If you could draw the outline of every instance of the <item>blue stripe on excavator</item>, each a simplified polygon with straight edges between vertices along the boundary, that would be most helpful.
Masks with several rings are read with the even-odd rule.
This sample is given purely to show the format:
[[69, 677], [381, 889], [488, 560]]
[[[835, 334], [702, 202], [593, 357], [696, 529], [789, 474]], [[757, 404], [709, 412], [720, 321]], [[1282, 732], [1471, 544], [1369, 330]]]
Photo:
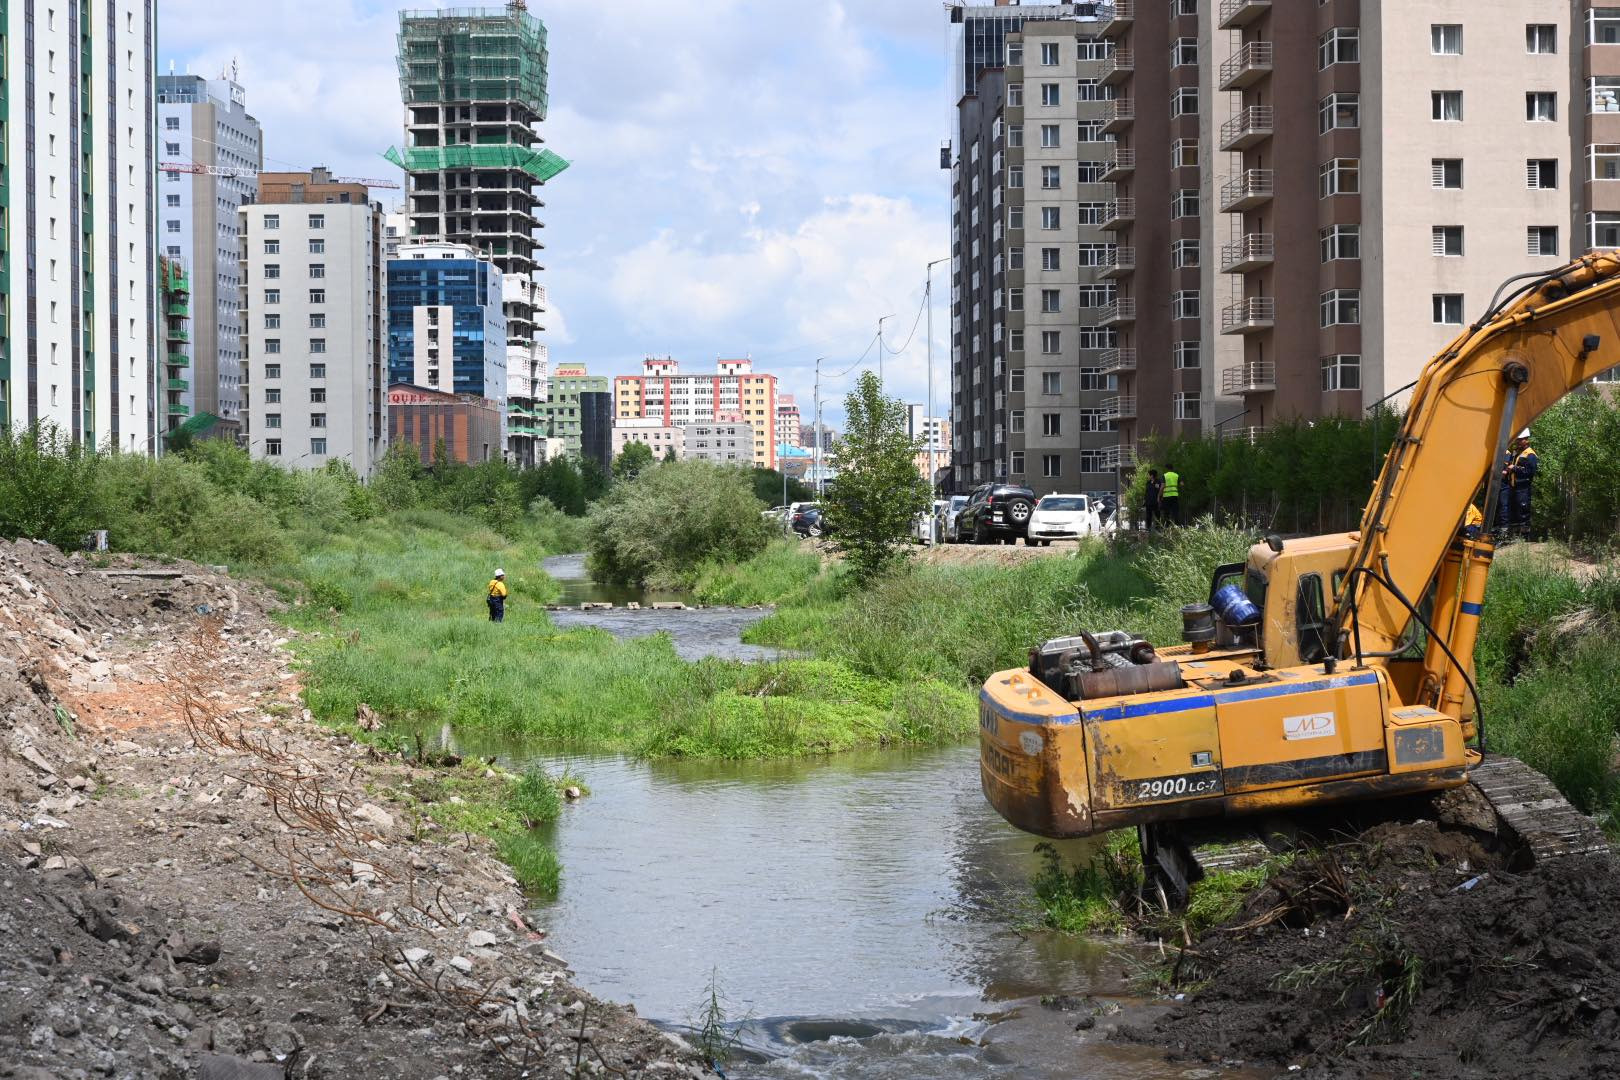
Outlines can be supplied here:
[[1460, 604], [1460, 613], [1478, 617], [1483, 614], [1483, 603], [1467, 602], [1465, 601]]
[[1112, 720], [1206, 708], [1215, 705], [1343, 688], [1377, 682], [1377, 674], [1370, 672], [1360, 674], [1336, 677], [1302, 684], [1272, 685], [1178, 698], [1117, 705], [1086, 712], [1086, 718], [1096, 720]]

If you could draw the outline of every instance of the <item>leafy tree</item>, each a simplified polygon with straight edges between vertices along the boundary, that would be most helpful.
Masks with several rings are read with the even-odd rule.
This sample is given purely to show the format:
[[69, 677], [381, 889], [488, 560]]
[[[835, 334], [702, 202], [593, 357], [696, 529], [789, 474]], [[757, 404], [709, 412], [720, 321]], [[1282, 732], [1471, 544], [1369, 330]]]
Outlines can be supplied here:
[[614, 485], [606, 497], [592, 507], [588, 519], [588, 569], [595, 580], [679, 587], [689, 585], [703, 562], [741, 562], [763, 550], [773, 534], [762, 518], [748, 475], [742, 469], [701, 461], [683, 461], [646, 470], [632, 480]]
[[35, 425], [17, 432], [0, 428], [0, 537], [43, 539], [63, 549], [78, 549], [88, 533], [98, 526], [99, 512], [95, 504], [95, 481], [99, 459], [94, 452], [74, 442], [53, 425]]
[[931, 486], [914, 464], [921, 442], [907, 434], [905, 405], [898, 399], [884, 397], [877, 375], [866, 371], [846, 399], [847, 429], [835, 446], [839, 472], [828, 489], [825, 501], [833, 545], [842, 553], [859, 581], [869, 580], [905, 559], [910, 553], [910, 532], [914, 516], [930, 507]]
[[[604, 469], [595, 458], [586, 457], [581, 459], [577, 466], [581, 481], [582, 493], [585, 503], [593, 503], [605, 496], [612, 483], [612, 478], [608, 470]], [[580, 513], [586, 512], [581, 508]]]
[[1599, 389], [1570, 395], [1545, 413], [1533, 425], [1532, 444], [1539, 458], [1539, 472], [1532, 489], [1534, 523], [1537, 529], [1572, 542], [1592, 540], [1611, 541], [1620, 533], [1620, 402]]
[[[753, 487], [756, 498], [768, 507], [780, 505], [784, 497], [783, 473], [774, 469], [755, 468], [753, 472]], [[786, 502], [812, 501], [814, 497], [813, 489], [798, 479], [788, 478], [786, 482]]]
[[673, 446], [667, 446], [662, 461], [665, 463], [672, 463], [677, 460]]
[[520, 497], [523, 504], [528, 505], [538, 498], [544, 498], [568, 515], [578, 517], [585, 513], [587, 503], [585, 482], [580, 469], [573, 459], [564, 456], [551, 459], [531, 470], [527, 470], [520, 475]]
[[417, 447], [407, 443], [394, 443], [374, 471], [370, 489], [382, 506], [390, 510], [412, 509], [421, 503], [424, 472]]
[[630, 441], [612, 463], [612, 474], [615, 481], [625, 481], [632, 480], [643, 471], [654, 464], [655, 457], [650, 446], [643, 442]]

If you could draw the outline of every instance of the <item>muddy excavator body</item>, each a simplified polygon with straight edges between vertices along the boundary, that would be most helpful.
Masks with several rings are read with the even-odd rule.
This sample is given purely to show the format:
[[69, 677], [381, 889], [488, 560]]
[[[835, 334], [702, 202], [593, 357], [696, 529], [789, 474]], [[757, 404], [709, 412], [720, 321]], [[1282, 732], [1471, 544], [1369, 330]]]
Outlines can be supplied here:
[[[996, 673], [985, 682], [980, 698], [981, 781], [987, 799], [1012, 825], [1046, 837], [1080, 837], [1128, 826], [1139, 827], [1148, 875], [1168, 901], [1181, 900], [1198, 873], [1177, 827], [1192, 821], [1269, 814], [1453, 788], [1473, 781], [1504, 823], [1545, 857], [1601, 847], [1601, 833], [1520, 762], [1487, 756], [1472, 661], [1492, 558], [1499, 466], [1509, 438], [1561, 397], [1620, 361], [1620, 254], [1607, 252], [1585, 256], [1510, 293], [1425, 367], [1357, 531], [1256, 543], [1244, 562], [1213, 568], [1208, 597], [1183, 609], [1182, 642], [1157, 646], [1125, 630], [1079, 631], [1032, 648], [1029, 666]], [[1472, 527], [1465, 512], [1484, 488], [1485, 527]]]

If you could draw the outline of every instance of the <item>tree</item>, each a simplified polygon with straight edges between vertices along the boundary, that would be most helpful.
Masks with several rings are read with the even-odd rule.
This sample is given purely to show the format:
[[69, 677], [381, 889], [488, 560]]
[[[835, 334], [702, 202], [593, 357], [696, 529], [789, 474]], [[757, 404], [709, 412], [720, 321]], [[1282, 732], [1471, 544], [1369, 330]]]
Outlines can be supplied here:
[[[753, 489], [756, 497], [767, 507], [780, 505], [784, 500], [784, 482], [782, 473], [776, 469], [756, 468], [753, 471]], [[813, 490], [799, 479], [787, 478], [785, 502], [789, 503], [814, 500]]]
[[605, 498], [592, 507], [588, 520], [588, 570], [594, 580], [676, 587], [689, 586], [703, 562], [741, 562], [762, 551], [773, 535], [760, 513], [748, 476], [742, 469], [703, 461], [684, 461], [647, 469], [632, 480], [615, 484]]
[[538, 498], [544, 498], [568, 515], [578, 517], [585, 513], [587, 501], [586, 483], [581, 471], [572, 458], [562, 456], [548, 460], [534, 469], [521, 472], [519, 498], [525, 507]]
[[665, 463], [672, 463], [677, 460], [674, 448], [673, 446], [667, 446], [662, 461]]
[[11, 538], [22, 537], [45, 540], [67, 551], [80, 548], [86, 535], [99, 525], [94, 493], [98, 459], [94, 452], [71, 440], [53, 425], [35, 425], [15, 433], [0, 427], [0, 536]]
[[645, 443], [637, 441], [629, 441], [612, 463], [612, 474], [615, 481], [625, 481], [632, 480], [643, 471], [654, 464], [655, 457], [650, 446]]
[[903, 561], [910, 553], [909, 540], [914, 516], [930, 508], [931, 486], [918, 471], [915, 460], [922, 441], [907, 434], [905, 406], [900, 400], [883, 396], [881, 383], [873, 372], [865, 372], [846, 399], [846, 433], [834, 443], [839, 475], [829, 485], [825, 501], [828, 525], [833, 544], [844, 556], [859, 581], [866, 581]]

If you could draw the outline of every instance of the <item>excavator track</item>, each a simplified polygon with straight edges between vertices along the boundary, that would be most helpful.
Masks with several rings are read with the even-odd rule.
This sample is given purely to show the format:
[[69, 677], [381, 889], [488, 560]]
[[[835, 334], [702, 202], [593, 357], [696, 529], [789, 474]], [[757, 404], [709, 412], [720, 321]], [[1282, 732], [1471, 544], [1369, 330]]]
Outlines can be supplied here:
[[1483, 795], [1496, 815], [1500, 827], [1505, 829], [1526, 848], [1535, 864], [1551, 858], [1609, 851], [1607, 839], [1595, 821], [1574, 808], [1544, 775], [1519, 760], [1509, 757], [1491, 755], [1469, 773], [1470, 784]]

